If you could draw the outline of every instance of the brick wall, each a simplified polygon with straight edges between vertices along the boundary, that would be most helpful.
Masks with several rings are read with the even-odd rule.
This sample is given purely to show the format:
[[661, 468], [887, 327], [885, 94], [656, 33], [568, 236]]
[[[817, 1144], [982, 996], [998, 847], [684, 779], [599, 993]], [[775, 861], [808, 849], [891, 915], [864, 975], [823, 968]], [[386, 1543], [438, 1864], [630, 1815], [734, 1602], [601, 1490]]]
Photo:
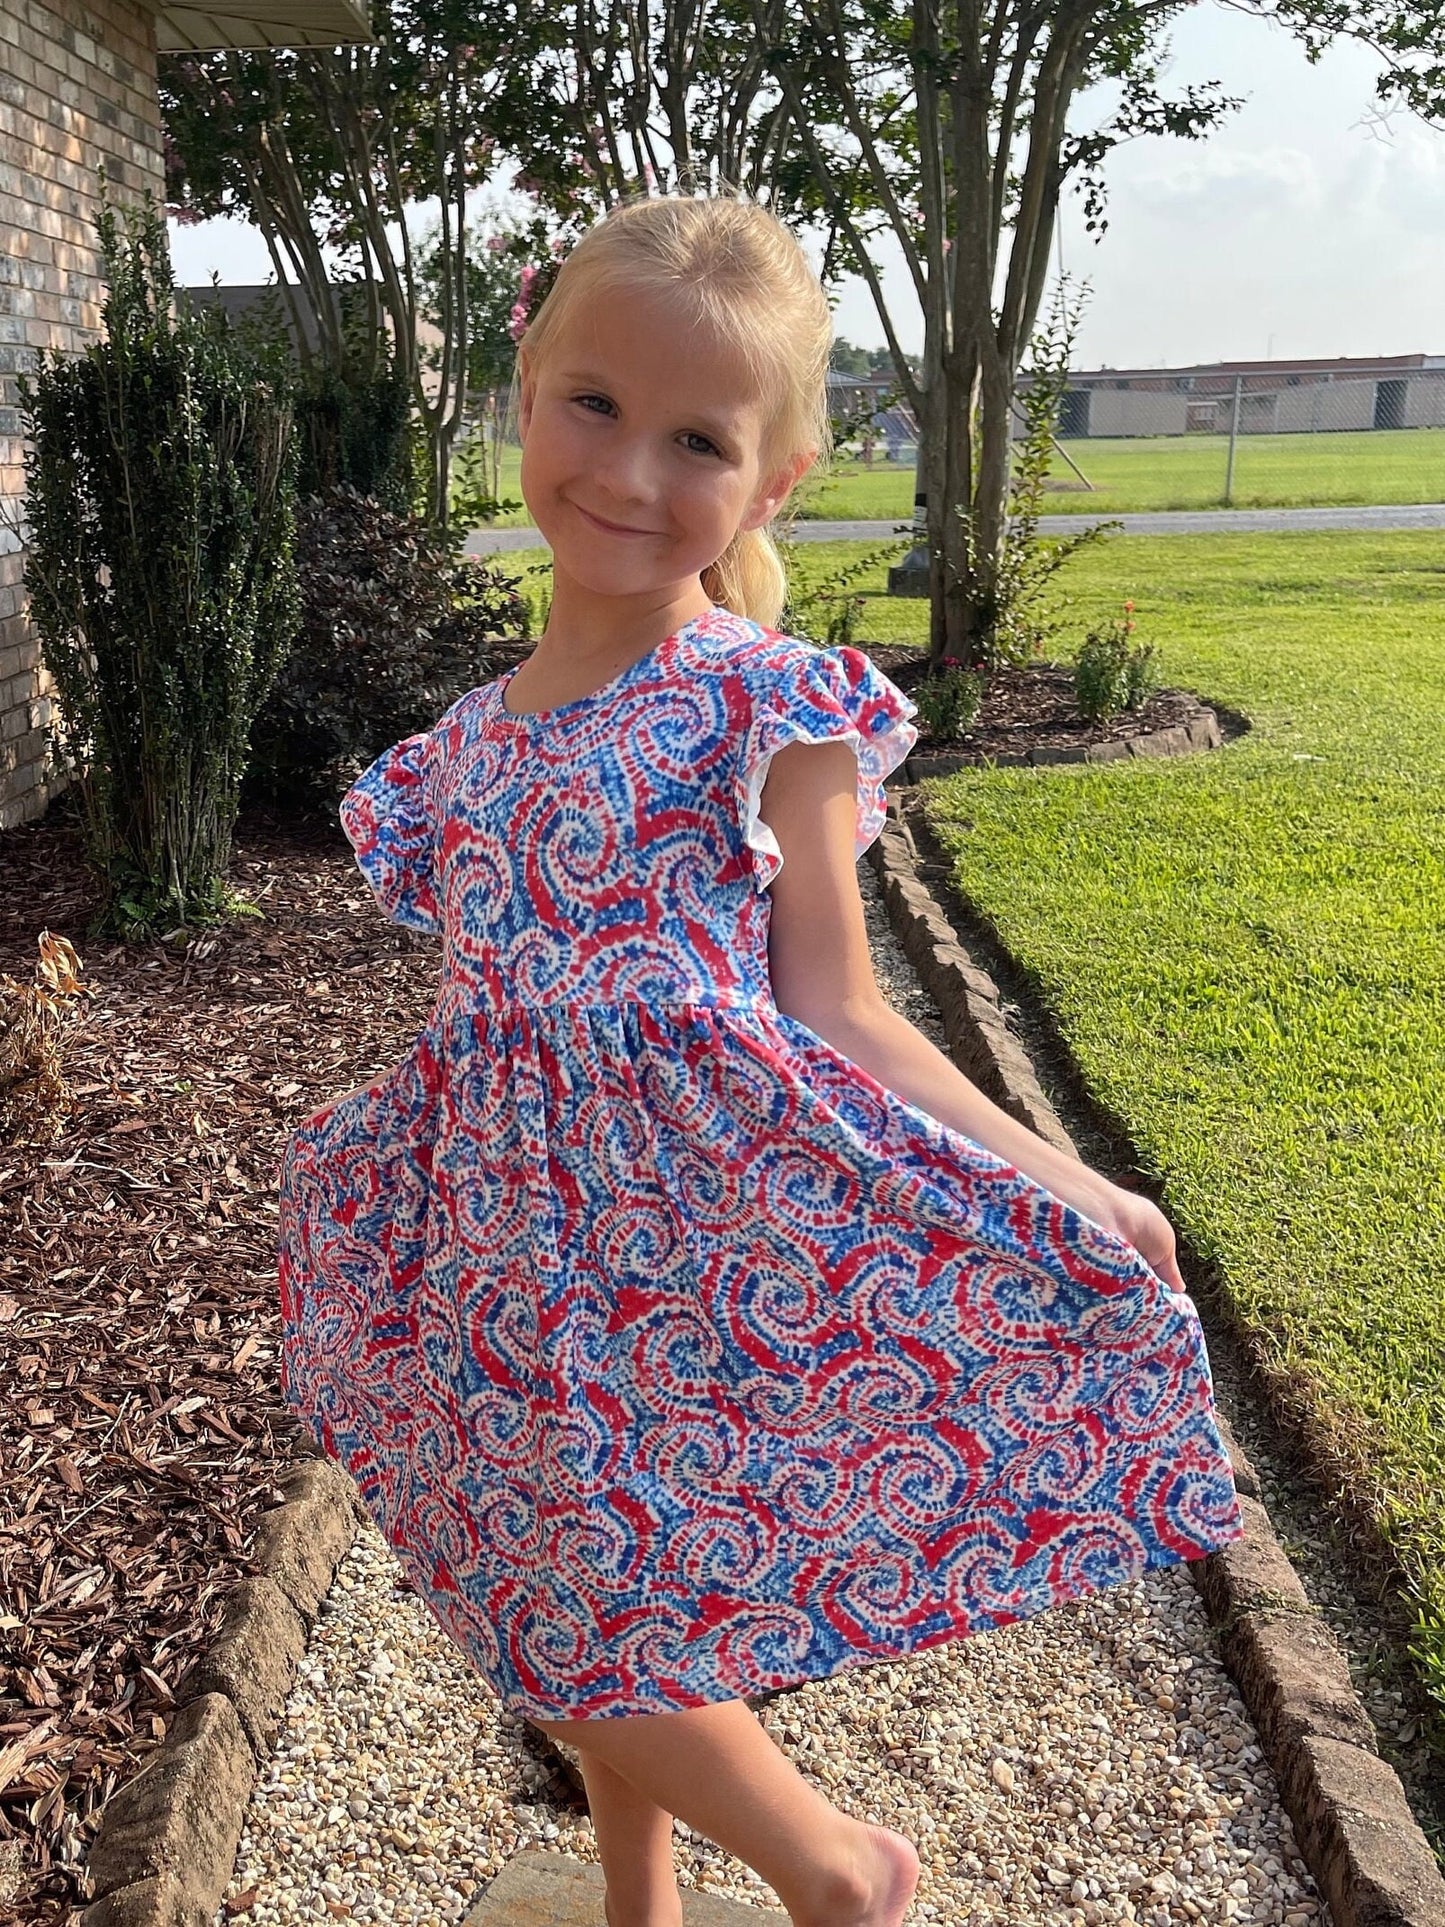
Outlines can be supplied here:
[[154, 14], [135, 0], [4, 0], [6, 45], [0, 49], [0, 557], [0, 830], [37, 817], [65, 780], [45, 785], [46, 729], [54, 688], [24, 614], [23, 559], [9, 527], [24, 490], [15, 375], [33, 368], [41, 347], [77, 352], [100, 332], [100, 263], [92, 217], [97, 199], [97, 166], [103, 161], [113, 199], [136, 198], [147, 185], [160, 195], [163, 184], [161, 129], [157, 100]]

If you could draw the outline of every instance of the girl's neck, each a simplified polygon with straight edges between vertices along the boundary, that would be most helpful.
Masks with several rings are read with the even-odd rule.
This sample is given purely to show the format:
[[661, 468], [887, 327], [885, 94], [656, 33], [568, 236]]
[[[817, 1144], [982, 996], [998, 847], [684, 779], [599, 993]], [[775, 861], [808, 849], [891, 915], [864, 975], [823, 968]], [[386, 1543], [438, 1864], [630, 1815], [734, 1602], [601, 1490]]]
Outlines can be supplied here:
[[629, 596], [603, 596], [554, 571], [553, 592], [546, 627], [530, 659], [560, 676], [582, 676], [616, 670], [644, 654], [713, 607], [698, 577]]

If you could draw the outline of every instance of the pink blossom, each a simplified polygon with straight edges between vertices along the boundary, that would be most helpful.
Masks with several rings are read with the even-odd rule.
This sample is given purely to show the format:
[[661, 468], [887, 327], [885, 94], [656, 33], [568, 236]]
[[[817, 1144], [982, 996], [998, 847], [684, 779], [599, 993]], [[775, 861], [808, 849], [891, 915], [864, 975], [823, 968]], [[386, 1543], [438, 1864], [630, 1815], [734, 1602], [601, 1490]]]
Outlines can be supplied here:
[[504, 250], [507, 244], [506, 237], [498, 233], [487, 237], [486, 244], [487, 251], [500, 252]]

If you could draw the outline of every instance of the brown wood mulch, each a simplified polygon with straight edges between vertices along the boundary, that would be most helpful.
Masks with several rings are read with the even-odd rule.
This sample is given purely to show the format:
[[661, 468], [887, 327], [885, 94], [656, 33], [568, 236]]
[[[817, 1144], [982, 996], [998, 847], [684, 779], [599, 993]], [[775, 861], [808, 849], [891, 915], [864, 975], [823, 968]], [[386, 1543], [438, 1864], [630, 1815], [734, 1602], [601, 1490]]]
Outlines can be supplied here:
[[[919, 720], [919, 753], [934, 749], [991, 756], [1037, 748], [1083, 748], [1094, 743], [1126, 739], [1184, 723], [1195, 711], [1199, 698], [1183, 690], [1169, 688], [1156, 691], [1137, 708], [1091, 724], [1076, 711], [1071, 666], [1040, 662], [1018, 667], [1002, 666], [988, 673], [985, 692], [974, 725], [958, 738], [935, 740]], [[911, 696], [927, 674], [927, 662], [915, 646], [869, 645], [866, 652], [898, 687]]]
[[[76, 1880], [100, 1807], [164, 1736], [179, 1681], [216, 1631], [227, 1592], [254, 1568], [241, 1550], [259, 1514], [282, 1499], [273, 1480], [294, 1455], [299, 1430], [280, 1400], [275, 1254], [279, 1157], [285, 1137], [303, 1116], [402, 1059], [424, 1019], [436, 985], [437, 942], [384, 921], [333, 815], [302, 825], [242, 814], [229, 876], [262, 914], [174, 945], [90, 944], [84, 929], [96, 901], [70, 799], [62, 798], [41, 822], [0, 833], [0, 971], [29, 984], [42, 929], [70, 939], [92, 992], [63, 1030], [60, 1055], [69, 1098], [58, 1135], [47, 1144], [0, 1144], [0, 1836], [0, 1911], [18, 1924], [74, 1921], [82, 1898]], [[1189, 700], [1173, 690], [1093, 731], [1069, 714], [1069, 670], [1045, 664], [992, 677], [986, 718], [962, 747], [1084, 742], [1166, 726]], [[868, 653], [906, 691], [924, 674], [917, 648], [876, 646]]]
[[83, 1860], [100, 1806], [164, 1735], [178, 1680], [215, 1632], [226, 1593], [253, 1568], [241, 1550], [260, 1512], [282, 1501], [273, 1479], [295, 1455], [298, 1428], [280, 1401], [275, 1256], [279, 1154], [286, 1134], [305, 1114], [402, 1058], [429, 1008], [437, 971], [437, 941], [386, 923], [366, 890], [338, 824], [296, 828], [242, 817], [230, 875], [263, 914], [193, 938], [188, 947], [91, 945], [83, 933], [95, 900], [65, 798], [39, 823], [0, 833], [0, 970], [30, 983], [42, 928], [70, 938], [94, 993], [63, 1032], [60, 1052], [71, 1103], [59, 1136], [43, 1146], [0, 1145], [0, 1919], [65, 1922], [81, 1900], [72, 1870]]

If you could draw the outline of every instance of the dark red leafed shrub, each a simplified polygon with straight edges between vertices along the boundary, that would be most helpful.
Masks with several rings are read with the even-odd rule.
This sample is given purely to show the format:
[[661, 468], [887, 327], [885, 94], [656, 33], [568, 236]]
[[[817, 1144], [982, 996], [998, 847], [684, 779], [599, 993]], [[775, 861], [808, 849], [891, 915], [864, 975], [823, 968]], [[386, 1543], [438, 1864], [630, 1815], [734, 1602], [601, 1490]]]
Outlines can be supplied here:
[[317, 805], [332, 803], [370, 761], [393, 743], [430, 726], [456, 698], [498, 672], [497, 646], [528, 639], [528, 610], [516, 584], [491, 561], [460, 555], [459, 538], [341, 486], [300, 502], [296, 557], [303, 599], [299, 636], [253, 729], [247, 799]]

